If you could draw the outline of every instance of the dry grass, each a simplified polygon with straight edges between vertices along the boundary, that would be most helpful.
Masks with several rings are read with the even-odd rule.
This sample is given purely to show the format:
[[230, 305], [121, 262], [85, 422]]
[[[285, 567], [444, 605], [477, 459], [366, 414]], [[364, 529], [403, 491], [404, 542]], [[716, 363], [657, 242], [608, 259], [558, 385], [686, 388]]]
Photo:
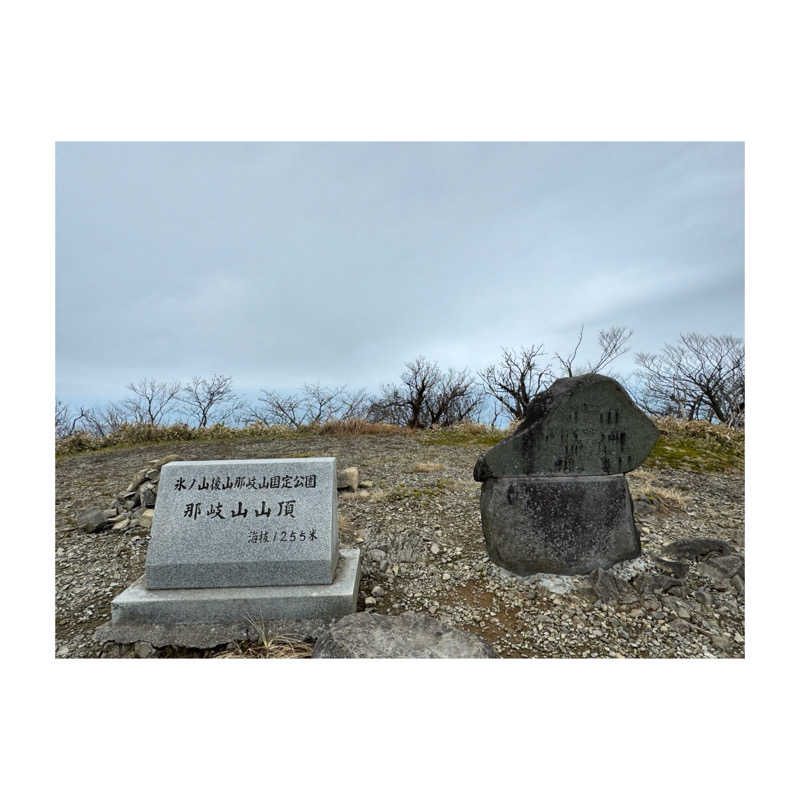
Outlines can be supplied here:
[[368, 434], [373, 435], [411, 435], [416, 432], [407, 427], [374, 423], [357, 419], [345, 421], [334, 420], [321, 425], [310, 425], [297, 428], [285, 425], [268, 425], [256, 423], [238, 429], [221, 424], [205, 428], [192, 428], [184, 423], [169, 426], [139, 425], [123, 425], [117, 430], [105, 436], [98, 436], [82, 431], [55, 441], [56, 456], [61, 456], [104, 449], [178, 441], [218, 440], [222, 439], [237, 440], [252, 438], [266, 438], [297, 439], [316, 434], [340, 436]]
[[438, 471], [443, 469], [443, 464], [436, 462], [422, 462], [414, 464], [413, 471], [418, 472], [431, 472]]
[[259, 642], [235, 642], [235, 650], [226, 650], [215, 657], [219, 658], [312, 658], [313, 644], [281, 636], [266, 636], [262, 629]]
[[664, 487], [657, 484], [652, 473], [644, 470], [638, 470], [627, 475], [633, 495], [641, 495], [657, 501], [666, 506], [683, 510], [687, 507], [688, 495], [680, 490], [670, 487]]
[[377, 435], [407, 435], [413, 433], [409, 427], [380, 423], [374, 423], [361, 419], [351, 419], [349, 420], [331, 420], [317, 427], [316, 431], [322, 434], [337, 436], [368, 434]]

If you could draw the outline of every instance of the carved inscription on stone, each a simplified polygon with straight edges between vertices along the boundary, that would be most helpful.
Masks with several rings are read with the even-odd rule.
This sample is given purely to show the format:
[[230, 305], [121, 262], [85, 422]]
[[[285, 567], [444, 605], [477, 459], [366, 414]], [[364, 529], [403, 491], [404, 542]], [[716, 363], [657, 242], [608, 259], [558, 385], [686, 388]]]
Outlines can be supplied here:
[[520, 427], [479, 459], [474, 471], [476, 480], [507, 475], [542, 474], [606, 475], [623, 473], [635, 469], [646, 457], [658, 437], [656, 427], [632, 402], [623, 388], [612, 379], [597, 374], [558, 380], [547, 391], [534, 398]]

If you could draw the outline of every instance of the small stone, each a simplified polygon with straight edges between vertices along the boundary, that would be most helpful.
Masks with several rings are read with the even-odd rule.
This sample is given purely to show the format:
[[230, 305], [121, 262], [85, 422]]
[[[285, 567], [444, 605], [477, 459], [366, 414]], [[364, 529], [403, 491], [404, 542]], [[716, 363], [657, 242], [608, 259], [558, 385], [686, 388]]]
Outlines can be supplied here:
[[722, 635], [715, 636], [711, 636], [711, 644], [718, 649], [726, 652], [730, 649], [732, 645], [731, 640], [728, 636]]
[[681, 618], [675, 618], [670, 623], [670, 627], [677, 632], [682, 634], [690, 631], [691, 627], [687, 621]]
[[659, 568], [669, 573], [676, 578], [683, 579], [687, 577], [689, 570], [689, 565], [678, 561], [671, 561], [656, 557], [653, 560]]
[[141, 505], [146, 508], [153, 508], [156, 500], [156, 495], [153, 484], [149, 482], [145, 482], [139, 487], [138, 492]]
[[377, 600], [373, 597], [370, 596], [365, 599], [365, 605], [375, 605], [377, 604]]
[[745, 591], [745, 585], [743, 580], [740, 575], [737, 574], [732, 577], [730, 582], [733, 588], [739, 596], [744, 595]]
[[599, 569], [592, 573], [592, 587], [599, 600], [608, 603], [617, 603], [620, 594], [615, 577], [605, 570]]
[[370, 489], [374, 487], [374, 482], [370, 480], [363, 480], [359, 483], [359, 487], [362, 488], [366, 489]]
[[337, 483], [337, 489], [348, 489], [355, 492], [357, 490], [359, 483], [359, 479], [358, 468], [354, 467], [351, 467], [339, 470], [336, 472]]
[[134, 651], [137, 658], [147, 658], [152, 657], [155, 652], [155, 648], [148, 642], [137, 642], [134, 647]]
[[439, 544], [434, 542], [435, 543], [432, 543], [430, 547], [430, 551], [433, 555], [437, 555], [441, 552], [441, 548]]
[[730, 555], [713, 557], [698, 565], [698, 571], [702, 574], [714, 580], [723, 580], [732, 577], [737, 574], [742, 575], [744, 567], [744, 559], [735, 553]]
[[119, 532], [124, 530], [130, 525], [130, 521], [127, 517], [112, 525], [112, 531]]
[[376, 585], [371, 589], [371, 594], [376, 597], [384, 596], [385, 592], [382, 586]]
[[698, 602], [702, 605], [707, 606], [711, 605], [712, 600], [710, 592], [707, 590], [702, 589], [695, 591], [694, 595]]
[[98, 531], [107, 524], [107, 519], [103, 511], [99, 509], [91, 509], [78, 517], [78, 527], [82, 528], [85, 532], [90, 533]]
[[446, 581], [450, 580], [450, 573], [445, 572], [442, 576], [442, 578], [445, 582]]
[[336, 622], [315, 642], [313, 658], [470, 658], [497, 657], [496, 652], [488, 643], [471, 633], [450, 627], [427, 615], [410, 612], [391, 616], [363, 612], [346, 616]]

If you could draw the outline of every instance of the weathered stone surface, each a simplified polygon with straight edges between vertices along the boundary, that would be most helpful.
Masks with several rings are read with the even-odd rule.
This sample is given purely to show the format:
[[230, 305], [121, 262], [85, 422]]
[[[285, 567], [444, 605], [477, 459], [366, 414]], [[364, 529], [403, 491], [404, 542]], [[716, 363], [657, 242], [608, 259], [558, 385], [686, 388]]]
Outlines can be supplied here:
[[329, 630], [318, 639], [313, 650], [312, 658], [477, 658], [498, 657], [488, 643], [473, 634], [452, 628], [427, 615], [409, 612], [394, 616], [361, 612], [346, 616], [330, 626]]
[[684, 581], [675, 577], [658, 574], [652, 574], [644, 573], [633, 578], [633, 585], [641, 595], [663, 594], [684, 586]]
[[683, 539], [672, 543], [665, 548], [666, 553], [676, 558], [691, 558], [695, 559], [706, 556], [710, 554], [727, 555], [731, 553], [732, 549], [728, 543], [720, 539], [708, 538], [693, 538], [689, 539]]
[[505, 477], [485, 481], [481, 495], [481, 517], [488, 554], [494, 562], [520, 576], [541, 572], [569, 575], [589, 573], [597, 569], [606, 569], [619, 561], [637, 557], [640, 553], [639, 536], [633, 521], [632, 504], [625, 476], [550, 477], [536, 476]]
[[329, 584], [333, 581], [338, 553], [338, 516], [334, 458], [170, 462], [162, 467], [144, 575], [149, 589]]
[[658, 438], [658, 431], [651, 421], [635, 406], [622, 386], [612, 378], [588, 373], [579, 377], [558, 379], [547, 390], [536, 395], [527, 408], [522, 423], [511, 435], [493, 447], [477, 461], [474, 471], [475, 481], [515, 475], [604, 475], [625, 473], [634, 469], [645, 459]]
[[112, 622], [113, 626], [147, 625], [222, 624], [266, 621], [281, 619], [329, 619], [339, 618], [355, 611], [360, 574], [360, 551], [356, 548], [341, 550], [334, 581], [330, 584], [301, 586], [265, 586], [150, 590], [141, 578], [112, 600]]
[[156, 649], [167, 646], [206, 649], [237, 641], [260, 641], [263, 636], [282, 635], [300, 639], [307, 638], [317, 639], [329, 628], [330, 620], [308, 619], [304, 620], [272, 620], [256, 626], [245, 622], [222, 624], [195, 623], [189, 624], [120, 624], [106, 623], [94, 630], [93, 639], [98, 642], [114, 642], [124, 644], [147, 642]]
[[610, 604], [614, 604], [618, 602], [620, 598], [620, 592], [615, 577], [605, 570], [599, 569], [592, 573], [592, 588], [600, 601]]
[[656, 557], [655, 556], [654, 562], [659, 568], [669, 573], [676, 578], [683, 579], [687, 577], [689, 570], [689, 565], [678, 561], [672, 561]]
[[737, 574], [741, 577], [744, 577], [744, 558], [737, 554], [733, 553], [728, 555], [711, 557], [705, 562], [705, 565], [715, 571], [721, 577], [726, 578], [730, 578]]

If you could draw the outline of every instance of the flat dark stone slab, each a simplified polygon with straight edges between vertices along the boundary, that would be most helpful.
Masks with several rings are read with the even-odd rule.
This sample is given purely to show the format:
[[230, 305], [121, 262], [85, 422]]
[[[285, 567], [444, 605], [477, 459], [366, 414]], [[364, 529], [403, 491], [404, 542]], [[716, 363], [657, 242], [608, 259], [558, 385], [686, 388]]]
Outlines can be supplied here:
[[588, 374], [577, 377], [559, 379], [547, 390], [536, 395], [528, 406], [523, 421], [514, 433], [493, 447], [477, 460], [474, 471], [475, 481], [516, 475], [607, 475], [624, 473], [634, 469], [642, 463], [658, 439], [658, 432], [654, 424], [634, 404], [625, 390], [616, 380], [600, 375]]

